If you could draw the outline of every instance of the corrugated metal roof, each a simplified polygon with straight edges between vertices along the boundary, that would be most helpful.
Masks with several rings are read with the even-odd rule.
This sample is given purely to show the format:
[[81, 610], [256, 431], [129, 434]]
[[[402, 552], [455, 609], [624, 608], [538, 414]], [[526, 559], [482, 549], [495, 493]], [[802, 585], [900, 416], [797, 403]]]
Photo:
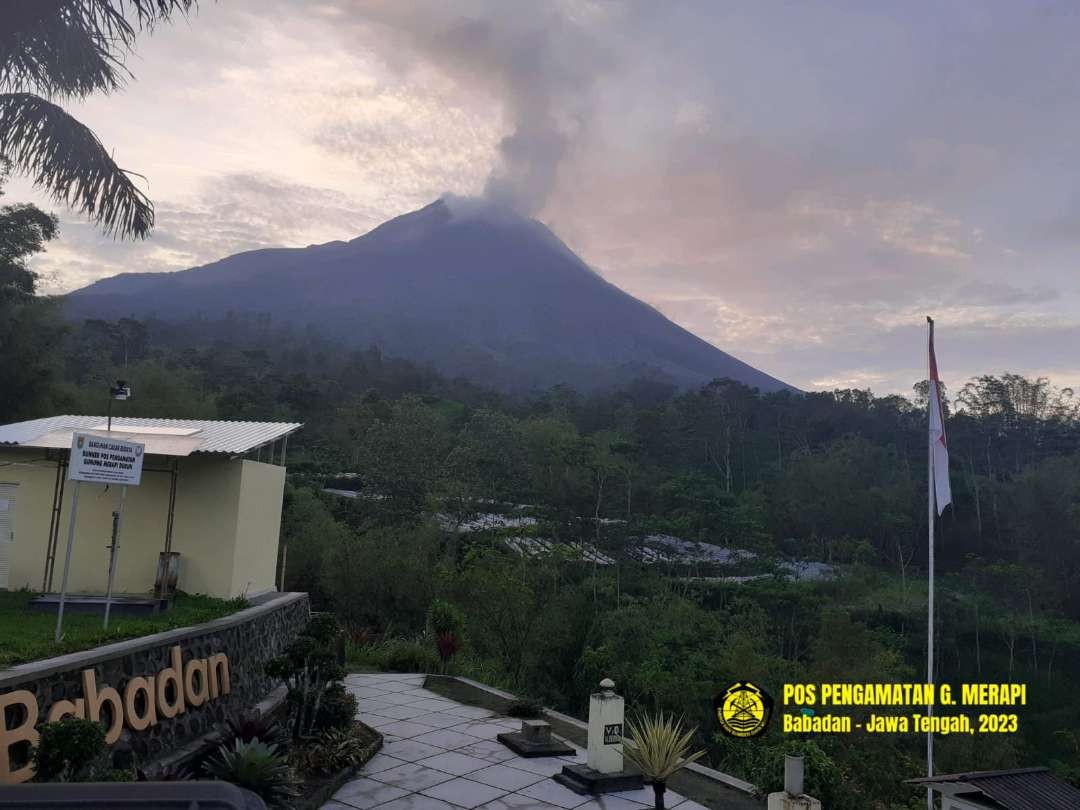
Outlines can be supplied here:
[[163, 435], [148, 432], [150, 427], [127, 428], [114, 425], [112, 431], [100, 430], [81, 430], [63, 429], [48, 432], [19, 446], [43, 449], [67, 449], [71, 447], [74, 433], [143, 444], [145, 454], [183, 457], [199, 451], [203, 441], [196, 435]]
[[[206, 453], [242, 454], [280, 439], [300, 429], [303, 423], [167, 419], [128, 417], [114, 417], [112, 423], [113, 433], [139, 434], [141, 428], [149, 428], [149, 434], [156, 433], [155, 428], [175, 429], [174, 438], [181, 431], [190, 439], [199, 441], [199, 446], [192, 452]], [[56, 431], [100, 431], [106, 424], [106, 416], [61, 415], [0, 426], [0, 446], [54, 446]]]
[[909, 783], [933, 786], [944, 784], [969, 786], [1006, 810], [1077, 810], [1080, 806], [1080, 790], [1055, 776], [1044, 767], [999, 771], [975, 772], [945, 775], [909, 780]]

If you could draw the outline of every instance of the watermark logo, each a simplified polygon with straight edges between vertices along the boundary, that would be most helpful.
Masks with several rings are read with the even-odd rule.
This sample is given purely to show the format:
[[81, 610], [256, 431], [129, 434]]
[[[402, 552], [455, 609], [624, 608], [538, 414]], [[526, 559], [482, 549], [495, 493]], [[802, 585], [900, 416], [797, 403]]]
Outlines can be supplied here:
[[722, 730], [730, 736], [740, 738], [753, 738], [763, 733], [767, 727], [773, 709], [773, 700], [763, 689], [747, 681], [735, 683], [715, 699], [714, 706], [716, 716]]

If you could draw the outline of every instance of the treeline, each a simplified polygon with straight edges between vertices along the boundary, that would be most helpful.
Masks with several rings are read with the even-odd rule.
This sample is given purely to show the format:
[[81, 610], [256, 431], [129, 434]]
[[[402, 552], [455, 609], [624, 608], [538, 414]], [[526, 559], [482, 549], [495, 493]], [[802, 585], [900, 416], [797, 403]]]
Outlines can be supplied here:
[[[357, 486], [389, 497], [403, 515], [421, 513], [432, 498], [446, 501], [460, 513], [474, 498], [541, 505], [557, 518], [553, 531], [603, 543], [625, 529], [597, 518], [628, 520], [691, 539], [835, 562], [867, 561], [901, 576], [926, 564], [926, 473], [925, 384], [917, 384], [911, 398], [850, 389], [824, 393], [764, 395], [725, 379], [682, 393], [661, 382], [643, 380], [621, 390], [584, 396], [564, 387], [531, 394], [498, 394], [464, 380], [448, 380], [404, 360], [384, 358], [377, 349], [352, 350], [320, 338], [315, 330], [274, 329], [260, 316], [237, 316], [222, 322], [173, 326], [157, 323], [90, 321], [68, 328], [41, 396], [23, 399], [4, 419], [56, 410], [102, 411], [109, 379], [125, 376], [135, 387], [135, 398], [116, 410], [154, 416], [299, 420], [306, 425], [291, 447], [294, 470], [319, 474], [358, 473]], [[1080, 548], [1074, 531], [1077, 490], [1078, 403], [1070, 390], [1055, 388], [1046, 380], [1009, 375], [976, 377], [958, 389], [948, 421], [954, 503], [943, 519], [938, 554], [939, 570], [979, 577], [988, 565], [1016, 565], [1019, 577], [1040, 583], [1030, 594], [1033, 609], [1080, 620]]]

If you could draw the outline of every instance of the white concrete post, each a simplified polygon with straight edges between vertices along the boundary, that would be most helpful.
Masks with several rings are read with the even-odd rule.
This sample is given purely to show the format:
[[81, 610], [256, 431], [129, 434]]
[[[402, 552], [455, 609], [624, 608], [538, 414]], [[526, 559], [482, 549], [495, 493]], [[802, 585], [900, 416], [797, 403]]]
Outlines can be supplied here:
[[804, 758], [801, 756], [786, 755], [784, 763], [784, 789], [789, 795], [796, 796], [800, 796], [804, 794]]
[[767, 810], [822, 810], [822, 806], [820, 801], [803, 793], [804, 785], [804, 762], [803, 757], [786, 755], [784, 763], [784, 791], [770, 794], [767, 799]]
[[614, 693], [615, 682], [606, 678], [600, 683], [601, 691], [590, 695], [588, 735], [587, 764], [589, 768], [604, 774], [620, 773], [624, 770], [622, 744], [624, 716], [624, 699]]

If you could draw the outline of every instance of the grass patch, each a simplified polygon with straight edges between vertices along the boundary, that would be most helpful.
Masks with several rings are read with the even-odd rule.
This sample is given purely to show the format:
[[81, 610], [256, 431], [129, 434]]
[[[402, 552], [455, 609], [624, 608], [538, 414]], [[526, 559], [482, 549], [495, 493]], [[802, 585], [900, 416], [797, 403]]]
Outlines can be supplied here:
[[371, 671], [420, 673], [431, 673], [438, 672], [440, 668], [440, 661], [432, 645], [420, 640], [389, 638], [373, 643], [361, 645], [349, 643], [346, 649], [346, 664], [350, 672]]
[[205, 622], [233, 613], [247, 605], [242, 599], [226, 600], [178, 593], [172, 609], [160, 615], [144, 617], [111, 616], [109, 630], [102, 629], [103, 616], [99, 614], [65, 613], [62, 639], [58, 643], [53, 640], [56, 622], [55, 613], [29, 611], [28, 602], [37, 595], [29, 591], [0, 592], [0, 669], [23, 663], [87, 649], [114, 642]]

